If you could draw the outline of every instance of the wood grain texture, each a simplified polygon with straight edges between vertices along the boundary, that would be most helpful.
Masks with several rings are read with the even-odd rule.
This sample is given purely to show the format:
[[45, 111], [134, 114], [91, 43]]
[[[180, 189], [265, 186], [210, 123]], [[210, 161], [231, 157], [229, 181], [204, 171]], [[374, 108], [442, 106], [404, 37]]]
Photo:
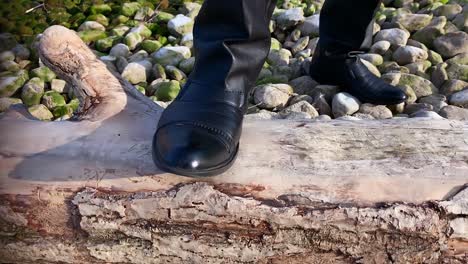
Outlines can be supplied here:
[[81, 114], [76, 121], [42, 122], [32, 119], [23, 108], [13, 109], [0, 117], [0, 252], [4, 262], [127, 263], [305, 263], [465, 263], [468, 259], [468, 123], [446, 120], [402, 119], [363, 121], [262, 121], [246, 120], [238, 160], [231, 170], [217, 177], [194, 179], [163, 173], [154, 166], [151, 159], [151, 141], [159, 116], [163, 110], [106, 67], [71, 30], [54, 25], [45, 32], [40, 45], [41, 60], [61, 77], [69, 82], [80, 96]]

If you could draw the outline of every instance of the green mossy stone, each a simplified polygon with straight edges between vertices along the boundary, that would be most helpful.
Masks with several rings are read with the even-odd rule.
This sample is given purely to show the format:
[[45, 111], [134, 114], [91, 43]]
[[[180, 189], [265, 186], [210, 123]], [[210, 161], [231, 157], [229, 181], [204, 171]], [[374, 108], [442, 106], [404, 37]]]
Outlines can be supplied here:
[[108, 4], [98, 4], [91, 6], [89, 9], [90, 14], [108, 14], [112, 12], [112, 9], [110, 5]]
[[51, 70], [47, 67], [43, 66], [41, 67], [39, 67], [32, 70], [30, 75], [32, 76], [30, 77], [37, 77], [41, 79], [45, 82], [50, 82], [54, 79], [56, 78], [56, 74]]
[[122, 15], [129, 17], [133, 16], [141, 7], [140, 3], [136, 2], [132, 2], [128, 3], [125, 3], [122, 5], [121, 12]]
[[109, 21], [107, 17], [101, 14], [94, 14], [96, 15], [92, 15], [88, 16], [86, 20], [89, 21], [93, 21], [97, 22], [106, 27], [109, 25]]
[[0, 72], [0, 78], [7, 77], [14, 77], [15, 75], [15, 73], [6, 71], [4, 72]]
[[[169, 31], [166, 25], [163, 25], [155, 23], [147, 23], [146, 26], [152, 31], [152, 35], [167, 36], [169, 35]], [[160, 41], [159, 38], [158, 41]], [[164, 44], [163, 42], [162, 44]]]
[[70, 101], [68, 104], [73, 110], [73, 111], [77, 111], [79, 107], [80, 103], [78, 99], [76, 98], [75, 98], [71, 100]]
[[257, 81], [256, 84], [257, 85], [271, 84], [286, 83], [288, 82], [288, 76], [282, 75], [272, 75], [274, 76], [269, 76], [263, 79]]
[[50, 10], [49, 8], [48, 17], [49, 23], [60, 24], [69, 21], [72, 15], [67, 12], [65, 8], [51, 8]]
[[155, 16], [155, 21], [157, 22], [166, 23], [170, 20], [174, 18], [174, 15], [166, 12], [160, 11], [162, 12], [158, 12]]
[[131, 32], [133, 32], [137, 33], [141, 35], [141, 37], [145, 38], [149, 38], [152, 34], [151, 30], [149, 29], [144, 25], [138, 25], [138, 26], [131, 29]]
[[271, 38], [271, 45], [270, 50], [280, 50], [282, 45], [281, 44], [277, 39], [273, 38]]
[[106, 38], [107, 37], [107, 33], [103, 31], [95, 30], [86, 30], [88, 31], [84, 31], [78, 32], [79, 37], [86, 43], [88, 44], [92, 42], [94, 42], [100, 39]]
[[140, 47], [144, 50], [149, 53], [152, 53], [158, 50], [163, 46], [159, 41], [155, 40], [145, 40], [141, 43]]
[[55, 91], [49, 91], [45, 92], [42, 98], [42, 104], [46, 106], [48, 109], [52, 110], [56, 108], [56, 107], [63, 106], [66, 104], [65, 98], [59, 93]]
[[0, 98], [0, 113], [3, 112], [4, 112], [9, 109], [10, 106], [17, 104], [21, 104], [23, 103], [21, 99], [8, 97], [3, 97], [5, 98]]
[[175, 66], [179, 64], [182, 60], [187, 59], [191, 57], [191, 52], [189, 48], [182, 46], [173, 47], [165, 46], [156, 52], [151, 55], [155, 61], [155, 62], [160, 64], [164, 66], [171, 65]]
[[165, 102], [174, 100], [178, 94], [180, 90], [180, 84], [178, 81], [172, 80], [170, 81], [163, 81], [155, 85], [155, 95], [159, 101], [163, 101]]
[[96, 41], [95, 46], [96, 49], [101, 52], [107, 52], [115, 45], [119, 43], [122, 39], [122, 37], [116, 36], [112, 36], [102, 39]]
[[17, 29], [17, 33], [20, 35], [30, 36], [34, 35], [34, 32], [32, 28], [27, 26], [19, 26]]
[[447, 59], [447, 63], [451, 64], [455, 64], [468, 65], [468, 53], [461, 53], [452, 58], [448, 60]]
[[404, 101], [408, 104], [416, 103], [417, 97], [413, 89], [408, 85], [401, 85], [397, 87], [402, 90], [404, 92], [407, 97], [406, 101]]
[[13, 61], [5, 61], [0, 63], [0, 70], [3, 71], [16, 72], [20, 70], [22, 70], [21, 69], [20, 65]]
[[35, 105], [28, 108], [29, 113], [36, 118], [43, 121], [49, 121], [53, 119], [53, 115], [51, 111], [44, 105], [42, 104], [38, 104], [40, 105]]
[[129, 27], [124, 25], [121, 25], [114, 28], [110, 30], [111, 35], [115, 36], [119, 36], [123, 37], [130, 29]]
[[11, 74], [0, 77], [0, 97], [9, 97], [13, 95], [20, 87], [22, 87], [25, 82], [29, 79], [28, 72], [24, 70], [21, 70], [15, 74]]
[[152, 8], [148, 6], [144, 6], [137, 11], [134, 16], [134, 19], [139, 21], [143, 21], [151, 16], [153, 13], [154, 12]]
[[124, 24], [130, 27], [134, 27], [138, 26], [140, 22], [135, 20], [130, 20], [128, 21]]
[[309, 16], [314, 15], [317, 10], [316, 9], [315, 5], [311, 4], [310, 4], [304, 8], [304, 14], [305, 16]]
[[119, 15], [113, 19], [112, 22], [113, 25], [118, 25], [126, 23], [128, 20], [129, 22], [129, 17], [121, 15]]
[[78, 13], [74, 15], [70, 18], [69, 24], [70, 22], [70, 27], [74, 29], [78, 28], [85, 20], [86, 22], [86, 16], [82, 13]]
[[428, 59], [432, 65], [436, 65], [443, 62], [443, 59], [441, 55], [434, 51], [430, 50], [429, 49], [428, 56], [429, 54]]
[[195, 61], [195, 57], [191, 57], [191, 58], [186, 59], [181, 62], [180, 62], [179, 66], [180, 70], [181, 70], [187, 75], [191, 73], [194, 67]]
[[397, 10], [394, 8], [383, 8], [380, 12], [387, 17], [388, 20], [392, 20], [395, 15], [397, 14]]
[[135, 85], [135, 88], [140, 92], [143, 94], [145, 94], [146, 90], [145, 87], [144, 87], [140, 85]]
[[467, 82], [468, 82], [468, 65], [458, 64], [454, 63], [450, 63], [446, 70], [447, 70], [448, 78], [450, 79], [454, 79], [461, 80]]
[[163, 36], [159, 36], [157, 40], [164, 46], [164, 45], [168, 44], [168, 40], [167, 37]]
[[131, 32], [127, 34], [124, 39], [124, 44], [126, 44], [129, 48], [130, 50], [134, 50], [142, 41], [143, 39], [141, 35], [137, 32]]
[[0, 36], [0, 43], [1, 43], [0, 47], [0, 51], [4, 51], [13, 49], [17, 44], [18, 44], [14, 35], [10, 33], [1, 33]]
[[67, 117], [71, 117], [72, 116], [74, 111], [72, 107], [69, 105], [62, 105], [64, 106], [59, 106], [53, 109], [52, 113], [55, 118]]
[[398, 86], [402, 86], [407, 85], [411, 87], [414, 91], [417, 97], [418, 98], [428, 96], [433, 94], [438, 93], [438, 89], [428, 80], [419, 76], [411, 74], [408, 74], [402, 73], [400, 78], [399, 81]]
[[150, 99], [154, 102], [157, 102], [158, 100], [156, 96], [150, 96], [149, 99]]
[[153, 73], [155, 79], [166, 79], [167, 77], [164, 67], [160, 64], [158, 64], [156, 63], [153, 67], [152, 69]]
[[187, 77], [184, 72], [177, 68], [177, 67], [171, 65], [167, 65], [165, 69], [167, 74], [168, 75], [170, 79], [176, 80], [180, 82], [181, 81], [184, 79], [188, 78]]
[[40, 103], [41, 99], [44, 94], [45, 84], [43, 80], [37, 77], [35, 77], [31, 79], [23, 86], [21, 94], [21, 98], [25, 105], [30, 106], [36, 105]]

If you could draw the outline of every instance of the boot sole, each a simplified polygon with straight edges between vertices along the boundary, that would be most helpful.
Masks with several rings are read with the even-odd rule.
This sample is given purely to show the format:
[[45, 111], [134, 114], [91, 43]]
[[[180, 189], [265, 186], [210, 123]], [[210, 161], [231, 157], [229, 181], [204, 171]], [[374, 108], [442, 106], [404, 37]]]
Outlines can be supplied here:
[[153, 147], [152, 154], [153, 160], [156, 166], [160, 169], [166, 172], [175, 174], [194, 178], [209, 177], [216, 176], [221, 174], [227, 171], [234, 163], [238, 155], [239, 147], [238, 143], [235, 150], [231, 155], [229, 159], [224, 163], [213, 168], [202, 170], [183, 170], [166, 165], [163, 160], [158, 153], [157, 154]]

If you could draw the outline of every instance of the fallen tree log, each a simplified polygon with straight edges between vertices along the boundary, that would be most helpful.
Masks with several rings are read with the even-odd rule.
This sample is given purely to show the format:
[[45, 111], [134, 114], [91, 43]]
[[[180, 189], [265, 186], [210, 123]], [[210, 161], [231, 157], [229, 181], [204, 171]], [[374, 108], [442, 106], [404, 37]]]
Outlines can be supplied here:
[[163, 173], [153, 166], [151, 155], [151, 140], [162, 109], [108, 69], [71, 30], [55, 25], [44, 32], [39, 49], [42, 61], [62, 78], [72, 84], [81, 102], [80, 115], [76, 121], [42, 122], [32, 119], [24, 109], [15, 108], [0, 117], [0, 196], [0, 262], [115, 263], [352, 263], [466, 263], [468, 257], [468, 124], [456, 121], [419, 119], [372, 121], [249, 121], [245, 123], [240, 156], [231, 170], [217, 177], [193, 179]]

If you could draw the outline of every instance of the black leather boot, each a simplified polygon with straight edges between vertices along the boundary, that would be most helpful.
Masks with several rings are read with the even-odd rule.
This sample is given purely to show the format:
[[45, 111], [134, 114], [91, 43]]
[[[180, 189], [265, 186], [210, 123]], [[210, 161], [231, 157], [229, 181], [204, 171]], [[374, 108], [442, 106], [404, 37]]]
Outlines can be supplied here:
[[217, 175], [224, 172], [233, 164], [238, 152], [244, 113], [247, 108], [247, 99], [268, 54], [270, 45], [269, 23], [275, 6], [275, 0], [205, 0], [194, 25], [194, 46], [196, 57], [194, 69], [185, 85], [175, 100], [169, 105], [160, 118], [153, 142], [153, 158], [157, 166], [165, 171], [181, 175], [196, 177]]
[[366, 30], [371, 22], [376, 8], [380, 5], [380, 0], [361, 0], [357, 1], [343, 0], [326, 0], [321, 11], [320, 18], [320, 38], [311, 64], [310, 71], [310, 76], [320, 83], [327, 84], [338, 85], [364, 103], [371, 103], [377, 105], [389, 105], [401, 103], [406, 100], [406, 94], [400, 89], [388, 84], [370, 72], [358, 57], [363, 42], [366, 36]]

